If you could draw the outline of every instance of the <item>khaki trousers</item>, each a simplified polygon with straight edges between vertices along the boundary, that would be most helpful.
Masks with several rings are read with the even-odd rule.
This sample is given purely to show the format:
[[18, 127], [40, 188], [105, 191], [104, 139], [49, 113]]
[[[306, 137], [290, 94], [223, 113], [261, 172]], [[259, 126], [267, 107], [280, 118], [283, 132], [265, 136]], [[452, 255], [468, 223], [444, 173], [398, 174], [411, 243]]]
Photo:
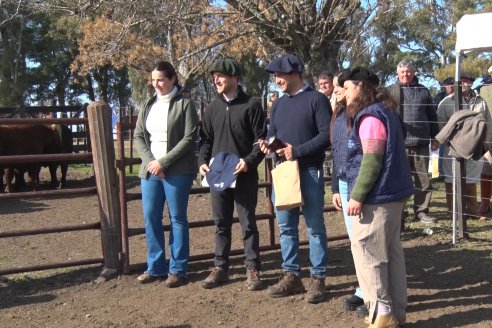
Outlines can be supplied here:
[[400, 237], [401, 215], [406, 199], [401, 201], [375, 205], [363, 204], [361, 219], [353, 219], [353, 229], [351, 245], [358, 280], [364, 296], [364, 300], [369, 309], [369, 317], [372, 321], [377, 313], [375, 312], [377, 302], [381, 302], [390, 306], [394, 314], [399, 318], [404, 317], [406, 313], [407, 299], [407, 282], [404, 255]]

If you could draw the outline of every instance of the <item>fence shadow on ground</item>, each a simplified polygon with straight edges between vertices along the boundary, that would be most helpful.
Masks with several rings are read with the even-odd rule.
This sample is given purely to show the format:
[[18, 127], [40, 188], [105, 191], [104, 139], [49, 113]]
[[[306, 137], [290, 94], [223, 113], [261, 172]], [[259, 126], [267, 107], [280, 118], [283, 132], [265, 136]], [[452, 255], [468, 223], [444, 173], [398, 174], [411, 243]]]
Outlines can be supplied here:
[[[488, 321], [490, 322], [491, 315], [490, 314], [490, 308], [482, 308], [480, 309], [474, 309], [466, 312], [458, 311], [454, 313], [446, 314], [436, 318], [432, 318], [425, 320], [418, 320], [413, 323], [409, 323], [405, 324], [405, 328], [424, 328], [447, 327], [460, 327], [464, 326], [471, 327], [477, 324]], [[479, 327], [486, 327], [485, 325], [483, 326], [476, 326]], [[490, 297], [488, 300], [490, 305]]]
[[[417, 246], [405, 249], [408, 281], [409, 297], [408, 313], [432, 311], [432, 309], [443, 309], [450, 308], [449, 312], [453, 314], [446, 314], [425, 321], [419, 320], [413, 323], [405, 325], [405, 327], [455, 327], [474, 324], [490, 320], [490, 309], [478, 308], [486, 304], [492, 304], [492, 290], [490, 282], [490, 265], [485, 265], [490, 262], [490, 249], [484, 244], [485, 249], [472, 250], [454, 246], [450, 243]], [[472, 310], [465, 310], [466, 306], [472, 306]]]
[[[409, 302], [408, 308], [409, 322], [404, 327], [454, 327], [475, 325], [490, 321], [490, 304], [492, 304], [492, 286], [490, 282], [490, 243], [476, 243], [472, 242], [465, 247], [457, 247], [448, 242], [441, 242], [437, 240], [422, 240], [422, 238], [435, 238], [420, 236], [417, 228], [404, 233], [408, 282]], [[75, 269], [68, 272], [59, 273], [43, 278], [22, 278], [14, 280], [0, 278], [0, 310], [23, 305], [50, 302], [56, 298], [56, 290], [93, 282], [98, 276], [101, 270], [100, 265]], [[326, 302], [339, 302], [338, 298], [351, 295], [356, 284], [348, 241], [330, 244], [327, 284], [328, 288]], [[263, 277], [269, 285], [274, 284], [277, 280], [281, 271], [281, 256], [279, 250], [262, 253]], [[191, 282], [197, 283], [196, 288], [201, 288], [199, 282], [207, 277], [213, 264], [211, 260], [190, 263], [189, 276]], [[242, 283], [246, 278], [243, 256], [233, 256], [231, 260], [230, 274], [232, 278], [229, 284]], [[302, 278], [309, 277], [309, 251], [307, 246], [303, 246], [299, 255], [302, 268]], [[428, 313], [439, 309], [438, 314], [426, 320], [419, 320], [419, 313], [426, 313], [425, 318], [429, 317]]]
[[45, 210], [51, 207], [45, 203], [41, 201], [33, 200], [26, 200], [16, 199], [14, 200], [4, 201], [0, 201], [0, 215], [12, 214], [17, 213], [28, 213], [40, 211]]
[[50, 302], [57, 298], [56, 293], [51, 294], [50, 292], [59, 289], [90, 283], [97, 279], [102, 270], [102, 266], [91, 266], [89, 267], [80, 267], [67, 272], [57, 273], [48, 277], [36, 278], [30, 278], [25, 275], [13, 279], [9, 279], [5, 277], [0, 277], [0, 309], [6, 309], [23, 305]]

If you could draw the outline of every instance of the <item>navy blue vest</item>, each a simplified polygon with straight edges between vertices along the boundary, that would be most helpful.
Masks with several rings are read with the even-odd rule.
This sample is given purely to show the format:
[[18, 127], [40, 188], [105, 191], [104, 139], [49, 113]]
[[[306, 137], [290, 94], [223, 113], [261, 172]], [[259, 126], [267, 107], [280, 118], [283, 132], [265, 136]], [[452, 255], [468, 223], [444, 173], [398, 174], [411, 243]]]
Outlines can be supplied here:
[[347, 154], [347, 147], [349, 134], [347, 124], [345, 110], [337, 115], [333, 123], [332, 130], [332, 140], [333, 138], [332, 147], [333, 169], [333, 175], [332, 179], [336, 179], [340, 178], [345, 179], [346, 164]]
[[379, 119], [384, 123], [387, 133], [387, 141], [383, 161], [383, 165], [380, 174], [373, 187], [366, 197], [365, 203], [372, 204], [378, 204], [392, 202], [404, 199], [410, 196], [414, 193], [414, 188], [411, 176], [411, 171], [405, 151], [405, 129], [403, 123], [397, 113], [385, 108], [382, 103], [375, 103], [365, 108], [357, 114], [355, 118], [352, 131], [348, 143], [347, 166], [346, 176], [350, 194], [354, 185], [359, 172], [363, 154], [361, 142], [358, 129], [360, 123], [360, 119], [365, 115], [370, 115]]

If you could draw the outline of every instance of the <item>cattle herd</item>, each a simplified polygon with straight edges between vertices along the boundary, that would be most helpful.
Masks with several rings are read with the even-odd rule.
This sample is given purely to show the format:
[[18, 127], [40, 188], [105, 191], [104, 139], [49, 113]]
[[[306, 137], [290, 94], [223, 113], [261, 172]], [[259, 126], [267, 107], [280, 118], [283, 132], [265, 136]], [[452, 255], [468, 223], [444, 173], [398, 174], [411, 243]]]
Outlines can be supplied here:
[[[27, 155], [57, 154], [62, 153], [72, 153], [73, 149], [73, 143], [72, 132], [70, 128], [66, 126], [57, 124], [43, 125], [0, 125], [0, 156]], [[48, 161], [45, 163], [40, 162], [9, 164], [0, 164], [0, 190], [7, 192], [19, 191], [28, 188], [34, 191], [38, 189], [39, 185], [39, 177], [41, 166], [48, 166], [51, 179], [50, 187], [54, 189], [65, 186], [68, 167], [68, 161], [62, 161], [58, 162]], [[61, 177], [60, 186], [58, 185], [57, 176], [57, 169], [59, 165], [61, 168]], [[27, 171], [30, 182], [30, 187], [26, 187], [24, 176]], [[5, 189], [2, 185], [5, 179]]]

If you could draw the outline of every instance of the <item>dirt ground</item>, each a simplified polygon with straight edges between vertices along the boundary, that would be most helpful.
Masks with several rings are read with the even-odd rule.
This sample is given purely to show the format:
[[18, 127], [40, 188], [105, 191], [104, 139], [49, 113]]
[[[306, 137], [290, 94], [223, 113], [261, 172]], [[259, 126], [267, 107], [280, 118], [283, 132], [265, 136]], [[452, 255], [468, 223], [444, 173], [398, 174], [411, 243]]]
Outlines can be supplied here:
[[[140, 286], [135, 279], [139, 272], [121, 276], [103, 283], [95, 282], [103, 267], [98, 265], [34, 272], [0, 277], [0, 327], [300, 327], [365, 327], [363, 320], [342, 309], [342, 300], [352, 294], [356, 283], [348, 239], [329, 243], [328, 289], [325, 301], [316, 305], [308, 304], [302, 295], [272, 300], [265, 291], [249, 292], [244, 285], [245, 273], [242, 256], [233, 256], [230, 283], [215, 289], [204, 290], [200, 283], [208, 274], [212, 261], [191, 262], [189, 272], [190, 283], [182, 288], [167, 289], [162, 281]], [[445, 199], [435, 194], [430, 212], [441, 220], [432, 227], [434, 234], [426, 235], [421, 232], [426, 226], [419, 222], [408, 223], [402, 236], [407, 266], [409, 303], [406, 327], [492, 327], [492, 221], [469, 220], [470, 239], [451, 244], [451, 221], [444, 209]], [[0, 269], [101, 257], [101, 244], [99, 232], [85, 231], [0, 239]], [[0, 231], [97, 222], [99, 213], [96, 196], [84, 198], [0, 201]], [[193, 255], [213, 252], [213, 228], [198, 228], [191, 231], [191, 251]], [[281, 258], [279, 250], [262, 253], [263, 277], [270, 284], [275, 283], [280, 273]], [[210, 203], [207, 195], [193, 195], [190, 201], [189, 212], [190, 221], [210, 219]], [[130, 261], [135, 264], [145, 262], [145, 239], [140, 235], [130, 239]], [[324, 215], [329, 236], [344, 234], [343, 220], [339, 213], [328, 212]], [[141, 205], [138, 199], [128, 204], [129, 226], [142, 227]], [[90, 177], [69, 171], [69, 187], [85, 186], [94, 182]], [[303, 276], [306, 283], [309, 268], [308, 249], [302, 246]], [[260, 221], [261, 245], [267, 245], [269, 240], [267, 221]], [[241, 249], [240, 232], [235, 224], [233, 249]], [[265, 213], [266, 197], [262, 191], [259, 198], [258, 214]], [[129, 182], [132, 190], [138, 190], [138, 180]], [[434, 182], [434, 188], [442, 189], [442, 183]]]

